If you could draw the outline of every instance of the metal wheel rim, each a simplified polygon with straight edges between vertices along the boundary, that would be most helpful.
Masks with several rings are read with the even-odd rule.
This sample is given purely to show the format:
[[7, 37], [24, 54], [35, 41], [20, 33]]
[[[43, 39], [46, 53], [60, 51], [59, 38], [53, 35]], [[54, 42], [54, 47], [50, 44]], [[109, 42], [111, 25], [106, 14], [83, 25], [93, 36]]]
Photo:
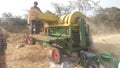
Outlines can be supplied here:
[[57, 62], [59, 61], [59, 55], [57, 50], [55, 48], [52, 53], [53, 59], [56, 63]]

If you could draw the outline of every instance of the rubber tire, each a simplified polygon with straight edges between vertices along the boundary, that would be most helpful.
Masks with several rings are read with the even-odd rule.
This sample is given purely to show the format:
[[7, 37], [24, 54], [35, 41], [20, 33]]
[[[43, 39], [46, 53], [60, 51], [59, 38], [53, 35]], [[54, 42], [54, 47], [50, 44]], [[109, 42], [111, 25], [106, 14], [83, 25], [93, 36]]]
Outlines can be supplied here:
[[[62, 60], [62, 50], [59, 48], [54, 48], [52, 51], [52, 56], [53, 62], [57, 64], [61, 64]], [[55, 60], [55, 55], [57, 58]], [[55, 54], [56, 51], [57, 54]]]
[[100, 68], [99, 65], [100, 64], [96, 61], [94, 61], [94, 62], [90, 64], [86, 63], [86, 67], [84, 68]]
[[98, 65], [94, 66], [96, 65], [90, 65], [87, 67], [85, 68], [99, 68], [99, 66]]

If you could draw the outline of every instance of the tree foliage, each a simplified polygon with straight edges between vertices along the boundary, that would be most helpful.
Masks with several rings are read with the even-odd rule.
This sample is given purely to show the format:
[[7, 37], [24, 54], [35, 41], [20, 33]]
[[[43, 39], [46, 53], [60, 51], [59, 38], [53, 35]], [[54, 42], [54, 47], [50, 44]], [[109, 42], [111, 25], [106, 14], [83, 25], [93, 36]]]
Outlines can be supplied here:
[[113, 8], [109, 8], [101, 9], [99, 10], [95, 17], [92, 18], [92, 21], [99, 27], [103, 26], [103, 24], [106, 28], [107, 27], [111, 28], [111, 30], [113, 29], [117, 29], [117, 31], [120, 27], [119, 28], [120, 22], [120, 9], [115, 7], [111, 7]]
[[13, 16], [13, 14], [11, 13], [3, 13], [2, 16], [1, 20], [0, 25], [1, 26], [5, 29], [10, 32], [18, 32], [24, 29], [25, 29], [25, 28], [27, 21], [27, 20], [22, 18], [19, 16]]
[[68, 4], [69, 5], [66, 5], [58, 3], [52, 3], [53, 7], [54, 5], [55, 13], [62, 15], [63, 14], [71, 13], [69, 12], [76, 10], [84, 13], [90, 10], [94, 10], [97, 11], [95, 10], [101, 7], [97, 4], [101, 1], [97, 0], [99, 1], [87, 0], [76, 0], [72, 1], [70, 0]]
[[3, 13], [2, 16], [4, 18], [13, 18], [13, 17], [12, 13], [8, 12], [9, 13]]
[[53, 7], [54, 5], [55, 12], [57, 15], [61, 15], [70, 13], [72, 11], [72, 7], [71, 9], [70, 5], [66, 5], [57, 3], [52, 3]]
[[78, 0], [74, 1], [71, 1], [69, 2], [73, 4], [69, 4], [73, 6], [73, 8], [78, 10], [82, 12], [85, 12], [92, 9], [96, 8], [98, 5], [98, 4], [100, 1], [87, 0]]

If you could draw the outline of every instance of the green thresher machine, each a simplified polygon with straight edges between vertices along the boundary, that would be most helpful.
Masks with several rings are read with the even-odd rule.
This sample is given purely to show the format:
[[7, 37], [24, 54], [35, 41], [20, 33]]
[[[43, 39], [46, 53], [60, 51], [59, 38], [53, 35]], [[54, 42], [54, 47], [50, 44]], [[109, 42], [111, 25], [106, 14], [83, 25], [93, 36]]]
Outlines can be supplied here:
[[86, 25], [85, 16], [83, 14], [77, 11], [66, 15], [60, 16], [58, 16], [54, 14], [48, 12], [44, 13], [40, 13], [40, 12], [34, 9], [31, 9], [28, 14], [28, 29], [25, 36], [26, 37], [25, 39], [26, 43], [34, 45], [36, 41], [44, 43], [42, 44], [44, 45], [48, 45], [54, 47], [52, 51], [52, 56], [54, 63], [61, 63], [63, 55], [71, 56], [73, 55], [71, 54], [76, 52], [79, 57], [81, 57], [81, 60], [79, 61], [82, 61], [84, 67], [89, 68], [89, 66], [93, 67], [94, 68], [98, 68], [99, 64], [97, 60], [96, 54], [92, 53], [94, 51], [91, 47], [92, 43], [90, 37], [89, 29], [89, 25], [87, 23]]

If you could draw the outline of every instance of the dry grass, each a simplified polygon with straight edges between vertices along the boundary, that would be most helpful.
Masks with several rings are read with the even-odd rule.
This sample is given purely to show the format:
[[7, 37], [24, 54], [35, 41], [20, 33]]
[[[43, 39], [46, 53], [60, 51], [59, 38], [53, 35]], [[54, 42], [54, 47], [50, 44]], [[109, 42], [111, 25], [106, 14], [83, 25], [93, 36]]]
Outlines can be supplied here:
[[[50, 48], [49, 47], [45, 48], [43, 48], [38, 45], [25, 46], [25, 47], [18, 49], [16, 49], [16, 45], [19, 44], [20, 39], [18, 40], [19, 39], [15, 39], [13, 40], [17, 40], [13, 42], [13, 41], [8, 42], [8, 48], [6, 52], [7, 56], [7, 62], [8, 68], [48, 68], [49, 66], [49, 62], [50, 54], [49, 51], [50, 53]], [[15, 37], [17, 36], [13, 36], [11, 37]]]
[[10, 50], [10, 47], [7, 51], [7, 60], [8, 68], [13, 68], [11, 67], [20, 68], [48, 68], [49, 64], [49, 55], [48, 51], [49, 53], [49, 48], [45, 49], [43, 49], [40, 47], [36, 45], [37, 46], [27, 46], [23, 48], [17, 49], [14, 47], [13, 49], [11, 48]]

